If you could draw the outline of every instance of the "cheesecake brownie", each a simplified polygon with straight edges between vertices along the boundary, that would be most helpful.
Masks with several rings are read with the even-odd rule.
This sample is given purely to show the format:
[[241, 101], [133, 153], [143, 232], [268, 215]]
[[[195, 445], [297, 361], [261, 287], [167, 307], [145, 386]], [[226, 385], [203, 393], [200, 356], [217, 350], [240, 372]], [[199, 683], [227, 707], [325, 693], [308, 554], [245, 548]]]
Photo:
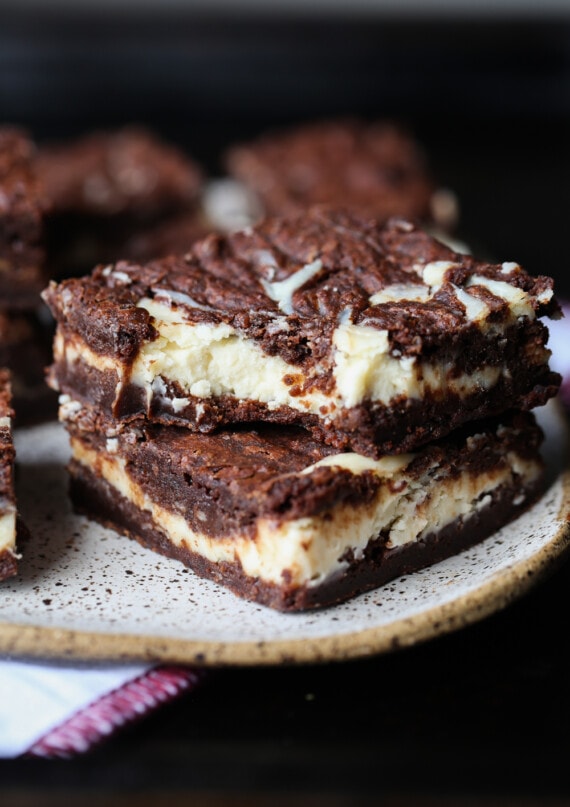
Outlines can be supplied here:
[[547, 330], [537, 317], [557, 311], [549, 277], [533, 278], [515, 263], [489, 264], [455, 253], [404, 220], [392, 220], [383, 227], [343, 212], [315, 208], [297, 218], [268, 220], [254, 229], [200, 240], [186, 255], [138, 266], [125, 262], [98, 268], [88, 277], [53, 284], [43, 293], [58, 323], [50, 382], [55, 388], [120, 420], [142, 417], [206, 432], [232, 422], [269, 421], [303, 426], [334, 447], [374, 456], [407, 451], [435, 439], [464, 423], [512, 408], [530, 409], [556, 394], [560, 378], [548, 368]]
[[17, 574], [18, 568], [18, 557], [16, 549], [16, 510], [14, 484], [14, 470], [15, 454], [12, 436], [12, 417], [10, 375], [6, 369], [0, 369], [0, 581]]
[[35, 146], [24, 132], [14, 127], [0, 127], [0, 310], [29, 309], [40, 305], [39, 295], [47, 280], [44, 270], [44, 250], [43, 246], [44, 218], [48, 204], [35, 170]]
[[90, 271], [98, 261], [114, 260], [125, 255], [125, 246], [132, 236], [164, 219], [185, 212], [193, 212], [198, 204], [203, 182], [202, 172], [194, 162], [178, 148], [164, 142], [147, 130], [135, 127], [128, 127], [114, 131], [98, 131], [68, 143], [44, 146], [38, 151], [37, 170], [53, 208], [48, 223], [48, 245], [52, 275], [59, 276]]
[[539, 452], [541, 434], [529, 412], [461, 429], [442, 441], [409, 454], [372, 459], [352, 452], [339, 453], [297, 428], [284, 429], [267, 424], [204, 435], [184, 429], [146, 424], [117, 429], [116, 424], [78, 402], [65, 398], [59, 411], [71, 437], [71, 497], [78, 510], [159, 552], [182, 561], [197, 573], [228, 587], [240, 596], [283, 610], [298, 610], [334, 604], [448, 556], [488, 536], [527, 506], [539, 490], [542, 468]]
[[[400, 126], [387, 122], [366, 123], [360, 119], [316, 122], [264, 135], [249, 143], [231, 147], [224, 158], [228, 172], [256, 194], [266, 214], [288, 215], [315, 204], [328, 204], [350, 208], [366, 216], [384, 220], [394, 215], [433, 222], [433, 214], [441, 211], [448, 215], [434, 194], [436, 190], [422, 150], [413, 137]], [[435, 199], [435, 211], [431, 205]]]

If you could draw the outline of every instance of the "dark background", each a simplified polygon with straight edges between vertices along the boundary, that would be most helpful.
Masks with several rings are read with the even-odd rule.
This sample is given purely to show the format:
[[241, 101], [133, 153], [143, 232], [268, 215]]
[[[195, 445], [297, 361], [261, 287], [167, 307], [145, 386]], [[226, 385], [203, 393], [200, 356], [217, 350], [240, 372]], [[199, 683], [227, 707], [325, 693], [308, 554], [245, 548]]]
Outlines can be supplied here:
[[71, 136], [92, 128], [136, 121], [149, 124], [166, 137], [184, 146], [213, 173], [220, 172], [219, 156], [227, 144], [273, 127], [311, 118], [355, 114], [370, 118], [391, 117], [406, 122], [425, 146], [437, 177], [457, 192], [462, 208], [462, 234], [501, 260], [517, 260], [532, 272], [554, 274], [562, 292], [570, 296], [569, 255], [566, 232], [570, 201], [570, 4], [568, 16], [441, 16], [324, 15], [258, 14], [232, 11], [211, 15], [183, 10], [95, 11], [55, 12], [43, 7], [0, 10], [0, 117], [27, 125], [39, 140]]
[[[91, 128], [140, 121], [185, 147], [214, 174], [219, 172], [219, 155], [227, 144], [271, 127], [310, 118], [350, 114], [401, 119], [410, 125], [429, 153], [436, 176], [459, 195], [462, 214], [459, 234], [498, 260], [519, 260], [530, 272], [553, 274], [561, 294], [570, 297], [570, 16], [471, 17], [291, 16], [228, 13], [208, 16], [188, 12], [32, 12], [12, 9], [0, 11], [0, 109], [3, 120], [27, 125], [39, 140], [70, 136]], [[570, 571], [565, 566], [523, 600], [473, 628], [391, 656], [320, 667], [214, 671], [201, 689], [109, 742], [97, 752], [73, 762], [0, 761], [1, 805], [136, 803], [231, 805], [270, 803], [415, 805], [420, 804], [563, 804], [570, 796], [567, 772], [570, 664]]]

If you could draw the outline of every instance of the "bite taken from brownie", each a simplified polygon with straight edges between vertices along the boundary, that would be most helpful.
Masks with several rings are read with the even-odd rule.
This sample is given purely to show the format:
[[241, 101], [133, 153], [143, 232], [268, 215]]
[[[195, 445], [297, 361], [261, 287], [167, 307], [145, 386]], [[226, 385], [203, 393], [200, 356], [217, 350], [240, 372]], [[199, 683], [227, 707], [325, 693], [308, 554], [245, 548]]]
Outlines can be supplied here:
[[117, 424], [82, 403], [64, 397], [60, 415], [70, 435], [72, 458], [70, 465], [71, 496], [77, 510], [159, 552], [183, 562], [201, 576], [213, 580], [245, 598], [280, 610], [295, 611], [332, 605], [456, 553], [488, 536], [527, 507], [540, 491], [543, 465], [539, 453], [541, 434], [531, 413], [515, 413], [460, 429], [443, 440], [407, 454], [374, 459], [352, 452], [339, 453], [295, 426], [285, 429], [267, 424], [204, 435], [180, 428], [148, 424], [117, 428]]
[[549, 277], [531, 277], [516, 263], [489, 264], [454, 252], [407, 221], [394, 218], [384, 225], [340, 211], [317, 207], [293, 218], [266, 220], [258, 226], [226, 236], [210, 236], [194, 245], [186, 255], [140, 265], [125, 262], [99, 267], [89, 276], [51, 285], [43, 294], [58, 323], [50, 382], [58, 390], [126, 424], [137, 417], [207, 433], [231, 423], [262, 421], [302, 426], [338, 450], [353, 451], [376, 458], [386, 453], [404, 453], [441, 437], [463, 424], [513, 408], [527, 409], [543, 404], [556, 393], [560, 379], [548, 367], [547, 329], [539, 317], [558, 314]]

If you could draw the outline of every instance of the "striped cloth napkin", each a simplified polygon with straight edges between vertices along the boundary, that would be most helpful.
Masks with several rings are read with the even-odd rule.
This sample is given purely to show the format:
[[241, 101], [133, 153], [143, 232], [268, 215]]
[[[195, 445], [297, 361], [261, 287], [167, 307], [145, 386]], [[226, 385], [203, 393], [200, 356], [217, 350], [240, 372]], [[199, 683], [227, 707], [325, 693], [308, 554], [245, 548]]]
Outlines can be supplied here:
[[88, 751], [118, 730], [140, 719], [163, 704], [195, 688], [205, 675], [205, 671], [179, 666], [118, 665], [88, 665], [72, 666], [65, 664], [1, 660], [0, 665], [0, 689], [4, 694], [0, 704], [0, 757], [28, 756], [50, 758], [67, 758]]
[[[92, 665], [72, 666], [54, 663], [25, 662], [7, 659], [0, 662], [0, 690], [5, 695], [0, 701], [0, 757], [31, 756], [51, 758], [69, 757], [86, 752], [121, 728], [138, 720], [167, 702], [196, 688], [207, 673], [203, 670], [179, 666], [132, 665], [128, 666]], [[551, 334], [552, 366], [564, 376], [560, 397], [570, 413], [570, 304], [564, 306], [566, 318], [549, 324]]]

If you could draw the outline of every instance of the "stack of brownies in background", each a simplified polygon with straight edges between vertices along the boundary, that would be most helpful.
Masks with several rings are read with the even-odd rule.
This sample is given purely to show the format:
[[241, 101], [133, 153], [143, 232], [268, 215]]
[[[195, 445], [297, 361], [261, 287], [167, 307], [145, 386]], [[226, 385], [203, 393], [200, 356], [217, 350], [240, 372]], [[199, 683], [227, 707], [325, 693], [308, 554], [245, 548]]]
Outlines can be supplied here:
[[19, 423], [31, 422], [51, 407], [52, 417], [56, 411], [54, 394], [48, 390], [44, 380], [44, 367], [51, 357], [50, 334], [42, 320], [40, 293], [47, 281], [43, 244], [44, 236], [44, 218], [49, 205], [34, 169], [35, 147], [26, 135], [16, 127], [0, 128], [0, 369], [0, 478], [0, 580], [16, 574], [18, 557], [16, 549], [16, 511], [14, 487], [14, 451], [12, 433], [13, 418], [12, 395], [17, 406]]
[[12, 127], [0, 128], [0, 367], [8, 367], [12, 372], [12, 383], [19, 424], [28, 423], [42, 417], [47, 407], [55, 415], [56, 401], [44, 383], [44, 369], [51, 356], [51, 333], [42, 314], [41, 292], [49, 278], [45, 268], [45, 218], [49, 209], [49, 201], [35, 171], [36, 147], [24, 132]]
[[49, 279], [83, 274], [99, 262], [126, 256], [146, 259], [189, 244], [208, 229], [198, 205], [203, 183], [202, 171], [188, 156], [143, 129], [126, 128], [111, 132], [98, 132], [63, 144], [39, 147], [21, 128], [0, 126], [0, 366], [11, 369], [17, 423], [24, 426], [56, 414], [56, 400], [45, 383], [45, 368], [51, 361], [52, 324], [40, 296]]
[[2, 126], [0, 136], [0, 580], [17, 573], [16, 528], [14, 489], [14, 451], [11, 431], [13, 416], [20, 427], [57, 417], [57, 397], [45, 382], [45, 370], [52, 360], [53, 323], [40, 295], [50, 278], [82, 273], [99, 261], [132, 254], [148, 257], [166, 248], [168, 237], [187, 244], [205, 231], [198, 204], [202, 186], [202, 173], [190, 158], [141, 129], [128, 128], [108, 133], [96, 133], [60, 146], [38, 147], [24, 130], [11, 126]]
[[[51, 209], [47, 217], [48, 264], [54, 278], [75, 274], [89, 261], [104, 260], [91, 274], [52, 282], [43, 295], [58, 324], [49, 384], [60, 393], [60, 417], [71, 437], [71, 494], [76, 508], [253, 600], [287, 611], [333, 604], [447, 556], [485, 537], [528, 506], [541, 488], [540, 431], [528, 411], [556, 394], [559, 378], [548, 369], [547, 330], [538, 317], [557, 314], [549, 278], [532, 278], [515, 263], [489, 264], [452, 250], [410, 221], [441, 229], [456, 213], [452, 198], [437, 191], [415, 142], [393, 125], [344, 122], [306, 126], [228, 150], [227, 169], [256, 199], [258, 209], [273, 215], [244, 230], [194, 239], [208, 224], [199, 205], [201, 173], [172, 150], [156, 158], [155, 143], [138, 130], [89, 137], [67, 150], [44, 149], [35, 165]], [[131, 196], [147, 201], [135, 210]]]
[[384, 222], [391, 216], [402, 216], [448, 233], [457, 225], [458, 203], [452, 191], [438, 186], [433, 177], [424, 151], [406, 129], [393, 122], [383, 121], [368, 123], [356, 118], [314, 122], [261, 135], [253, 141], [229, 147], [222, 159], [228, 174], [248, 189], [254, 200], [253, 207], [266, 215], [291, 215], [318, 204], [348, 205], [353, 212]]

